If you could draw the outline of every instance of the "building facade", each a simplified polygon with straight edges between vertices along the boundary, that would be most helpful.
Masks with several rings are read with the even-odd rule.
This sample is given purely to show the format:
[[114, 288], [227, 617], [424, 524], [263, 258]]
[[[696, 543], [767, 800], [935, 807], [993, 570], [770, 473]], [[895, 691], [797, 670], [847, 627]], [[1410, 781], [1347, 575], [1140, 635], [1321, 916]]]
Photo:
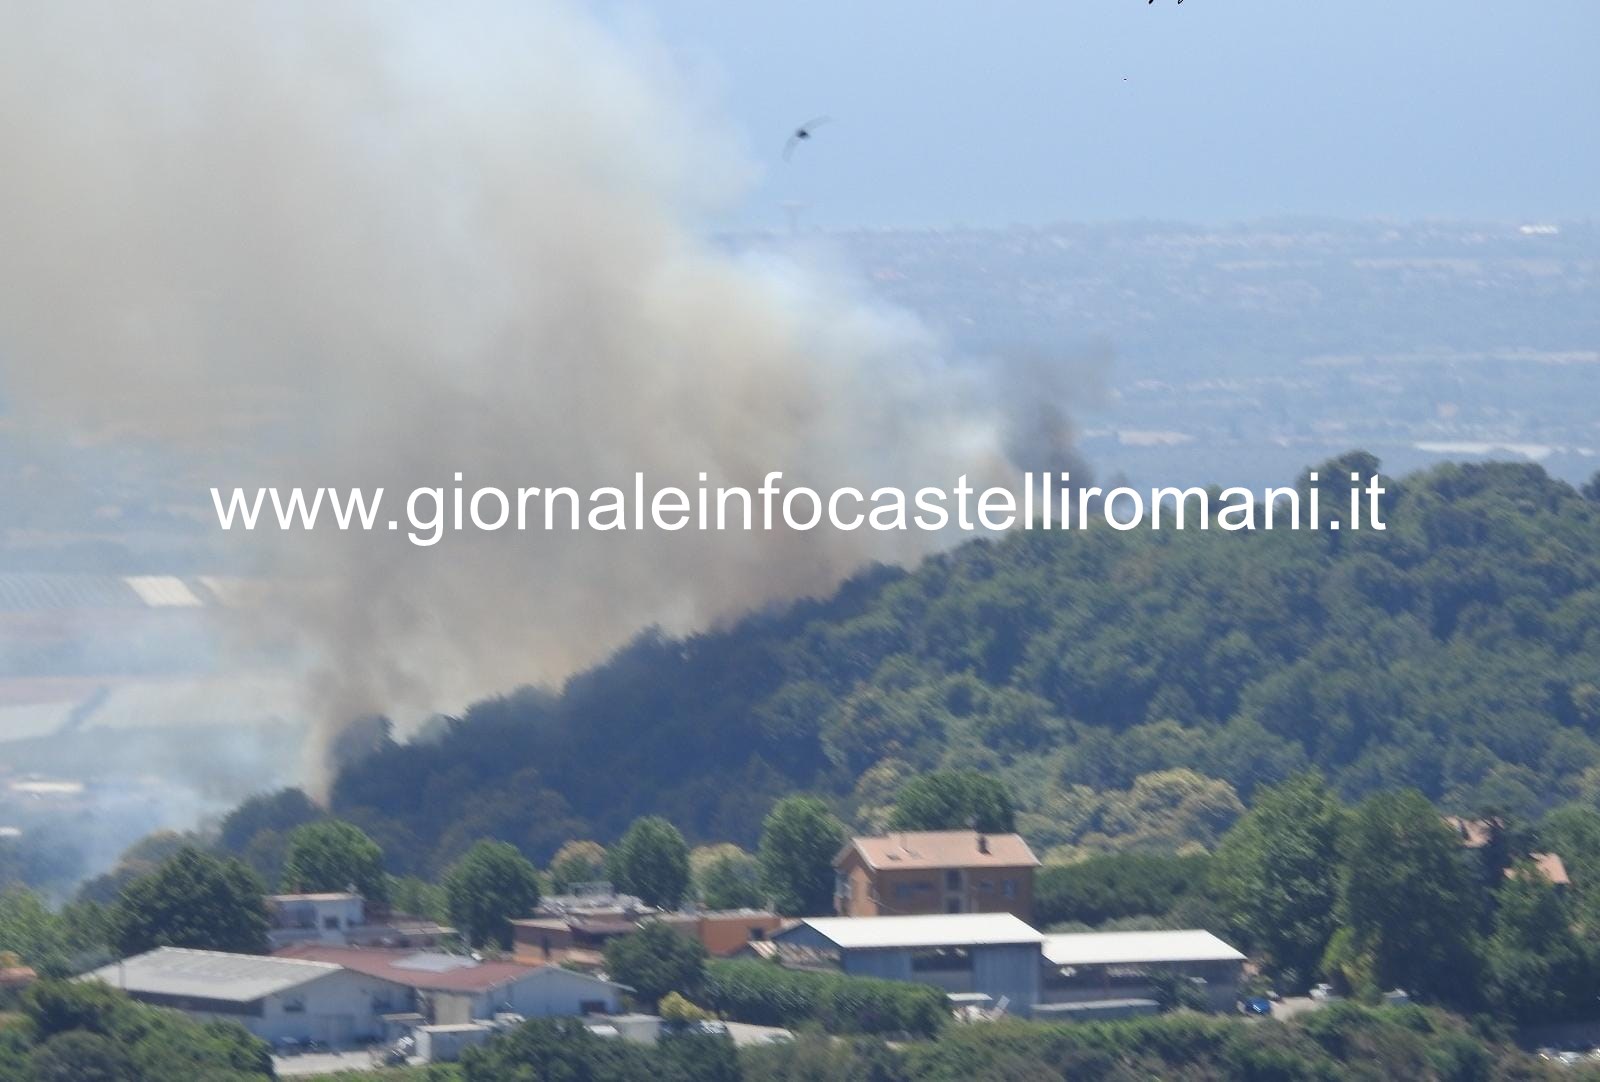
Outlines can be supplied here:
[[1169, 975], [1192, 982], [1214, 1012], [1231, 1010], [1238, 1000], [1245, 955], [1216, 936], [1202, 930], [1119, 932], [1046, 935], [1042, 944], [1041, 1013], [1072, 1017], [1095, 1017], [1095, 1005], [1105, 1005], [1102, 1017], [1119, 1015], [1132, 1003], [1148, 1003], [1154, 1008], [1158, 982]]
[[1040, 994], [1042, 935], [1010, 913], [873, 917], [810, 918], [775, 934], [771, 942], [781, 951], [795, 947], [811, 955], [830, 954], [836, 958], [838, 969], [847, 975], [932, 984], [954, 997], [985, 996], [989, 1004], [1023, 1016], [1030, 1013]]
[[109, 984], [141, 1002], [180, 1010], [200, 1021], [234, 1021], [265, 1041], [317, 1041], [337, 1047], [379, 1040], [383, 1035], [382, 1015], [406, 1009], [411, 1000], [409, 990], [393, 982], [320, 962], [173, 948], [162, 948], [100, 968], [81, 978]]
[[970, 831], [908, 832], [852, 839], [835, 858], [835, 908], [838, 915], [854, 917], [983, 913], [1011, 913], [1024, 921], [1031, 920], [1035, 872], [1040, 863], [1025, 841], [1017, 834], [987, 834]]

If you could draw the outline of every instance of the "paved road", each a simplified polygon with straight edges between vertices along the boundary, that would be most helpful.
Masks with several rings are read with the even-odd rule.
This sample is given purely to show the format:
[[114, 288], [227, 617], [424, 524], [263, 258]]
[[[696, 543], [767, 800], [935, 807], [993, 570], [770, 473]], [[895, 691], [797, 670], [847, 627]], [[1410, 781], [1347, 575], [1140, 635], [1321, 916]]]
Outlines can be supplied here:
[[274, 1068], [278, 1077], [297, 1077], [332, 1074], [342, 1071], [370, 1071], [374, 1069], [373, 1059], [369, 1051], [363, 1049], [358, 1051], [319, 1053], [310, 1053], [285, 1057], [273, 1057]]

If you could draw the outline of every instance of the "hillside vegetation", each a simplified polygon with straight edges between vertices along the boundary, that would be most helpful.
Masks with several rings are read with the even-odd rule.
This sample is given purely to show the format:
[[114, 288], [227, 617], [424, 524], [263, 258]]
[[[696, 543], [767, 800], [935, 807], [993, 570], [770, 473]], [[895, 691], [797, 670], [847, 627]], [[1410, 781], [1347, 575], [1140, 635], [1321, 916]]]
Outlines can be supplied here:
[[[1600, 794], [1600, 483], [1577, 490], [1526, 464], [1453, 465], [1386, 483], [1385, 532], [1113, 530], [1100, 522], [1074, 532], [1022, 532], [968, 543], [909, 570], [869, 568], [833, 594], [682, 640], [650, 631], [557, 691], [526, 689], [480, 703], [421, 742], [382, 745], [337, 778], [332, 810], [376, 837], [395, 872], [436, 873], [485, 835], [511, 841], [542, 866], [569, 838], [614, 838], [640, 814], [664, 815], [694, 839], [751, 843], [771, 801], [795, 789], [824, 793], [857, 828], [882, 825], [890, 798], [908, 778], [933, 768], [975, 768], [1003, 778], [1017, 798], [1019, 827], [1040, 848], [1072, 855], [1104, 850], [1210, 848], [1262, 787], [1314, 766], [1347, 798], [1412, 786], [1448, 809], [1534, 818], [1554, 804]], [[1353, 454], [1318, 468], [1324, 478], [1377, 470], [1371, 456]]]

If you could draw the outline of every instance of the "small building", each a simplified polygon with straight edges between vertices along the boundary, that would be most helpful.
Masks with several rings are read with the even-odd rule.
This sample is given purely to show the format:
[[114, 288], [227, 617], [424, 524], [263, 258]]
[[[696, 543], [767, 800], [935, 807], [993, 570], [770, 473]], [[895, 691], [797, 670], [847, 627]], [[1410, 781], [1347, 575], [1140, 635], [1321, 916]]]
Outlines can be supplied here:
[[270, 919], [269, 942], [273, 950], [298, 943], [318, 943], [332, 945], [401, 947], [418, 948], [431, 947], [454, 935], [454, 930], [425, 918], [392, 912], [385, 904], [371, 902], [354, 892], [271, 894], [266, 899]]
[[1164, 973], [1195, 981], [1213, 1010], [1230, 1010], [1236, 1002], [1245, 955], [1209, 932], [1201, 930], [1155, 931], [1057, 934], [1043, 936], [1042, 955], [1041, 1005], [1034, 1013], [1059, 1017], [1088, 1017], [1096, 1014], [1095, 1004], [1108, 1008], [1115, 1004], [1118, 1016], [1127, 1012], [1136, 1001], [1155, 1000], [1157, 983]]
[[[1505, 835], [1505, 824], [1497, 818], [1473, 819], [1445, 815], [1444, 822], [1457, 837], [1465, 851], [1480, 855], [1492, 847], [1500, 845]], [[1558, 854], [1551, 852], [1530, 852], [1526, 855], [1538, 874], [1560, 891], [1570, 885], [1570, 879], [1563, 860]], [[1505, 878], [1513, 878], [1519, 873], [1517, 862], [1513, 861], [1503, 870]], [[1513, 855], [1502, 851], [1504, 860]]]
[[1039, 998], [1041, 934], [1011, 913], [811, 918], [776, 933], [771, 939], [780, 960], [789, 950], [836, 955], [839, 970], [848, 975], [919, 982], [932, 985], [957, 996], [986, 995], [993, 1004], [1004, 1003], [1010, 1012], [1027, 1015]]
[[426, 1063], [450, 1063], [458, 1061], [466, 1048], [479, 1046], [485, 1043], [499, 1031], [495, 1026], [483, 1023], [462, 1023], [458, 1024], [418, 1026], [413, 1033], [416, 1055]]
[[278, 956], [327, 962], [410, 990], [414, 998], [412, 1008], [433, 1025], [460, 1025], [510, 1012], [528, 1017], [558, 1017], [619, 1012], [625, 986], [551, 965], [530, 966], [514, 962], [479, 961], [471, 957], [434, 952], [308, 945], [285, 948]]
[[728, 957], [740, 952], [747, 944], [766, 940], [786, 924], [786, 919], [771, 911], [751, 909], [670, 913], [654, 918], [699, 941], [711, 956]]
[[1025, 921], [1031, 919], [1035, 871], [1041, 862], [1018, 834], [989, 834], [969, 831], [901, 832], [882, 836], [853, 838], [835, 858], [836, 883], [835, 910], [844, 917], [932, 914], [1010, 913]]
[[511, 921], [513, 936], [513, 957], [518, 963], [526, 965], [565, 965], [597, 970], [604, 966], [603, 950], [609, 941], [637, 930], [638, 922], [633, 918], [610, 915], [591, 916], [574, 914], [567, 916], [542, 916]]
[[99, 968], [79, 979], [97, 980], [121, 990], [140, 1002], [177, 1009], [201, 1021], [221, 1020], [238, 1022], [257, 1037], [267, 1040], [319, 1041], [336, 1046], [379, 1040], [383, 1035], [382, 1015], [404, 1007], [410, 992], [401, 985], [326, 962], [184, 949], [166, 947]]

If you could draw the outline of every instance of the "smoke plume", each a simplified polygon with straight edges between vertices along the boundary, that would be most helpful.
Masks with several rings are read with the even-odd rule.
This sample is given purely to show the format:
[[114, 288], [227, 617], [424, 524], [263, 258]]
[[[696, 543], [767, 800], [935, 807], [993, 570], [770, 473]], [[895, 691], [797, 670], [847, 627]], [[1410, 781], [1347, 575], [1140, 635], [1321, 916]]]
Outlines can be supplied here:
[[[58, 2], [18, 0], [0, 30], [0, 353], [10, 407], [72, 432], [160, 442], [192, 473], [195, 509], [210, 515], [209, 486], [384, 485], [387, 519], [416, 485], [480, 487], [627, 485], [637, 469], [657, 484], [757, 484], [769, 469], [813, 487], [948, 484], [961, 472], [992, 480], [1004, 466], [1003, 399], [968, 380], [919, 322], [792, 258], [731, 252], [706, 238], [716, 208], [737, 197], [754, 168], [718, 123], [703, 91], [648, 44], [612, 33], [578, 9], [556, 3]], [[218, 546], [244, 547], [278, 586], [272, 609], [251, 616], [251, 634], [291, 633], [305, 664], [306, 707], [329, 743], [338, 724], [376, 711], [411, 719], [522, 683], [552, 681], [601, 657], [643, 626], [707, 627], [763, 603], [824, 591], [867, 559], [910, 560], [931, 542], [922, 533], [448, 533], [435, 548], [415, 549], [398, 533], [341, 534], [325, 527], [312, 534], [217, 534]]]

